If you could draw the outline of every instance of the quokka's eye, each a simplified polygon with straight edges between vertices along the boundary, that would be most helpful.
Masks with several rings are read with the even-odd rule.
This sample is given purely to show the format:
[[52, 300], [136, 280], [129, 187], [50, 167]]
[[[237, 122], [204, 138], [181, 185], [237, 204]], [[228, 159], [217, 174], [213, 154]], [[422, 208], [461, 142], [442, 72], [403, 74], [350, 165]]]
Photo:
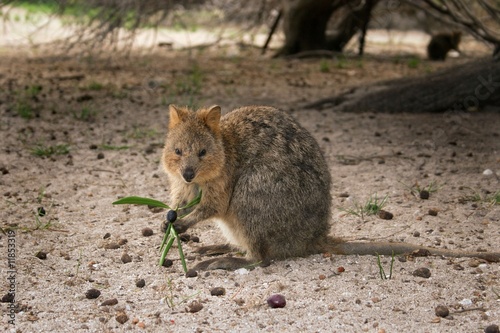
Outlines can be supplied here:
[[182, 155], [182, 151], [180, 149], [176, 148], [174, 150], [175, 154], [181, 156]]
[[207, 150], [204, 149], [200, 150], [198, 156], [201, 157], [205, 156], [206, 155], [206, 151]]

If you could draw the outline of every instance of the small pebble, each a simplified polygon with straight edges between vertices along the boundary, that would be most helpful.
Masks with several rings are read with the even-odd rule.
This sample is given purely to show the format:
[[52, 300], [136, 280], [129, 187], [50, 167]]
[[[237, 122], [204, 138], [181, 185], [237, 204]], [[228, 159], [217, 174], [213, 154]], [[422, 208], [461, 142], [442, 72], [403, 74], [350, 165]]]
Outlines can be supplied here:
[[111, 235], [108, 231], [103, 237], [103, 239], [106, 239], [111, 237]]
[[484, 331], [486, 333], [500, 333], [500, 330], [498, 325], [493, 324], [488, 326], [487, 326]]
[[120, 323], [121, 324], [123, 324], [128, 321], [129, 318], [125, 312], [118, 312], [115, 317], [116, 321]]
[[15, 298], [15, 294], [13, 293], [6, 293], [0, 300], [0, 302], [5, 303], [10, 303], [14, 302]]
[[120, 245], [114, 242], [110, 242], [110, 243], [104, 245], [104, 249], [116, 249], [120, 248]]
[[133, 262], [132, 261], [132, 257], [127, 253], [123, 253], [121, 257], [121, 261], [126, 264], [127, 263]]
[[112, 306], [118, 304], [118, 300], [115, 298], [107, 300], [102, 303], [101, 302], [101, 306]]
[[425, 278], [429, 278], [431, 275], [431, 273], [429, 269], [424, 267], [423, 268], [419, 268], [412, 273], [413, 276]]
[[459, 304], [465, 307], [468, 307], [472, 305], [473, 303], [471, 299], [464, 299], [460, 301]]
[[48, 259], [47, 258], [47, 253], [43, 251], [39, 251], [34, 255], [38, 258], [42, 260]]
[[173, 265], [173, 261], [169, 259], [165, 259], [162, 266], [165, 267], [171, 267]]
[[493, 171], [491, 169], [487, 169], [483, 171], [483, 175], [488, 176], [489, 176], [493, 175]]
[[121, 239], [118, 241], [118, 245], [123, 246], [121, 245], [125, 245], [128, 241], [127, 239]]
[[480, 265], [480, 261], [479, 261], [476, 259], [472, 259], [468, 262], [468, 266], [471, 267], [473, 267], [474, 268], [479, 266]]
[[379, 218], [386, 220], [390, 220], [393, 219], [393, 214], [389, 212], [384, 210], [380, 210], [378, 214]]
[[267, 299], [267, 304], [272, 308], [282, 308], [286, 306], [286, 300], [284, 296], [280, 294], [274, 294]]
[[226, 292], [224, 288], [222, 287], [214, 287], [216, 288], [212, 288], [210, 291], [211, 296], [221, 296], [225, 295]]
[[438, 214], [438, 210], [436, 209], [429, 209], [428, 214], [432, 216], [437, 216]]
[[85, 294], [86, 298], [89, 299], [95, 299], [99, 297], [101, 293], [99, 290], [92, 288], [88, 290], [87, 291]]
[[148, 227], [144, 227], [146, 228], [143, 228], [141, 232], [143, 236], [148, 237], [153, 235], [154, 233], [152, 229]]
[[426, 257], [431, 255], [430, 251], [426, 249], [420, 249], [413, 251], [411, 254], [412, 257]]
[[136, 281], [136, 286], [139, 288], [143, 288], [145, 285], [145, 281], [144, 279], [140, 279]]
[[104, 153], [100, 152], [99, 154], [98, 152], [97, 159], [104, 159], [105, 158]]
[[419, 195], [421, 199], [425, 199], [423, 200], [429, 199], [430, 194], [427, 190], [423, 190], [421, 191], [420, 191]]
[[144, 329], [146, 326], [144, 322], [141, 321], [137, 323], [137, 327], [142, 328], [140, 329]]
[[190, 269], [186, 272], [185, 276], [189, 278], [194, 277], [196, 277], [198, 274], [196, 270]]
[[180, 233], [179, 237], [182, 242], [188, 242], [190, 239], [191, 238], [189, 234], [185, 233], [181, 234]]
[[319, 276], [319, 280], [325, 280], [326, 278], [327, 277], [323, 274], [320, 274]]
[[198, 312], [203, 309], [203, 305], [199, 302], [198, 301], [194, 301], [188, 305], [187, 311], [191, 313], [195, 313]]
[[416, 231], [413, 233], [413, 237], [420, 237], [420, 232]]
[[192, 242], [199, 243], [200, 241], [199, 237], [197, 236], [192, 236], [191, 239]]
[[449, 310], [446, 306], [442, 305], [438, 305], [435, 309], [435, 312], [436, 316], [441, 317], [443, 318], [448, 316], [449, 314]]
[[240, 268], [236, 270], [235, 269], [234, 273], [240, 275], [245, 275], [249, 274], [250, 271], [248, 269], [244, 268]]

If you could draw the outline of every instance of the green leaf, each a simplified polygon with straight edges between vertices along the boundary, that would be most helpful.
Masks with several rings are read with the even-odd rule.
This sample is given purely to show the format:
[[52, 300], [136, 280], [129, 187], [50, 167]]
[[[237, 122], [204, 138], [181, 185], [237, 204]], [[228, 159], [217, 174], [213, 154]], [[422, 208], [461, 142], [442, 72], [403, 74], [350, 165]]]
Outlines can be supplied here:
[[129, 196], [131, 197], [126, 197], [116, 201], [112, 203], [113, 205], [120, 204], [130, 204], [143, 205], [147, 205], [155, 207], [159, 207], [168, 209], [172, 209], [169, 206], [164, 203], [160, 201], [148, 198], [133, 196]]
[[181, 209], [186, 209], [196, 205], [201, 201], [202, 193], [202, 191], [201, 188], [197, 196], [190, 202], [185, 206], [178, 208]]

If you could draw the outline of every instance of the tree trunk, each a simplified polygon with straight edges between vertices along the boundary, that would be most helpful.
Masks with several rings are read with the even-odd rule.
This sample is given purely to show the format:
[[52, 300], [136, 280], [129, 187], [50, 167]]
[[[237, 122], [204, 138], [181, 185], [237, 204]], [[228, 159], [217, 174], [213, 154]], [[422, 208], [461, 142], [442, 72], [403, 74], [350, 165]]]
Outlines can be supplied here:
[[401, 79], [384, 82], [367, 87], [359, 87], [345, 94], [320, 100], [306, 105], [305, 108], [312, 108], [321, 109], [330, 107], [340, 111], [353, 112], [363, 112], [367, 111], [380, 112], [456, 112], [475, 111], [487, 105], [500, 106], [500, 62], [487, 58], [473, 61], [465, 64], [413, 79]]
[[[275, 56], [285, 56], [307, 51], [321, 50], [342, 51], [344, 47], [359, 29], [361, 29], [369, 19], [371, 11], [380, 0], [371, 0], [367, 2], [339, 0], [283, 0], [283, 29], [285, 36], [285, 44], [282, 48]], [[328, 23], [332, 16], [335, 23], [335, 32], [332, 36], [327, 36], [326, 31]]]

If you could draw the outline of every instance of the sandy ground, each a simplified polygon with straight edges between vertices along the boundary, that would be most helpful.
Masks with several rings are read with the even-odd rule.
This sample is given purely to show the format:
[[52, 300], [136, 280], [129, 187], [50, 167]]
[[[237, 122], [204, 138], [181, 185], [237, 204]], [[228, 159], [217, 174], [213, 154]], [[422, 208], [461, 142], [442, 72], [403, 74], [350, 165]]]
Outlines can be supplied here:
[[[303, 104], [383, 79], [415, 76], [471, 60], [472, 56], [451, 59], [443, 64], [430, 63], [412, 55], [372, 56], [380, 45], [371, 43], [369, 56], [362, 60], [352, 57], [324, 60], [272, 60], [250, 50], [239, 50], [239, 57], [225, 49], [197, 52], [160, 50], [143, 56], [98, 58], [61, 56], [25, 49], [3, 50], [0, 65], [0, 225], [5, 234], [0, 234], [0, 297], [15, 291], [14, 303], [0, 303], [2, 332], [119, 332], [123, 331], [180, 332], [481, 332], [489, 325], [500, 325], [500, 264], [471, 259], [450, 259], [437, 257], [395, 258], [391, 279], [382, 279], [376, 257], [314, 255], [272, 263], [269, 267], [248, 270], [199, 272], [197, 277], [186, 278], [175, 250], [170, 255], [172, 267], [159, 267], [160, 224], [166, 212], [135, 206], [114, 206], [110, 204], [121, 196], [134, 195], [145, 196], [168, 202], [169, 193], [159, 161], [168, 118], [167, 104], [221, 105], [224, 111], [247, 104], [273, 105], [291, 113], [317, 138], [328, 162], [333, 178], [332, 234], [350, 239], [394, 240], [444, 248], [479, 251], [500, 251], [500, 208], [491, 199], [500, 188], [500, 117], [497, 109], [455, 114], [378, 114], [361, 110], [356, 114], [302, 109]], [[189, 231], [201, 241], [183, 243], [190, 267], [200, 260], [192, 251], [198, 246], [222, 242], [220, 232], [207, 222]], [[359, 217], [345, 212], [375, 196], [388, 199], [384, 209], [394, 214], [392, 221], [370, 216]], [[276, 292], [286, 297], [285, 308], [271, 309], [265, 300]], [[412, 193], [415, 189], [432, 188], [430, 198], [425, 201]], [[434, 313], [438, 304], [448, 307], [450, 315], [442, 319]], [[427, 279], [413, 274], [419, 268], [428, 268], [431, 274]], [[389, 275], [391, 257], [381, 257], [381, 265]], [[101, 292], [97, 299], [88, 299], [85, 294], [93, 288]], [[224, 287], [225, 295], [211, 296], [213, 287]], [[148, 226], [155, 234], [145, 238], [141, 231]], [[36, 216], [39, 206], [46, 211], [45, 216]], [[118, 304], [102, 305], [113, 298]], [[123, 263], [127, 253], [132, 262]], [[45, 150], [45, 157], [33, 154]]]

